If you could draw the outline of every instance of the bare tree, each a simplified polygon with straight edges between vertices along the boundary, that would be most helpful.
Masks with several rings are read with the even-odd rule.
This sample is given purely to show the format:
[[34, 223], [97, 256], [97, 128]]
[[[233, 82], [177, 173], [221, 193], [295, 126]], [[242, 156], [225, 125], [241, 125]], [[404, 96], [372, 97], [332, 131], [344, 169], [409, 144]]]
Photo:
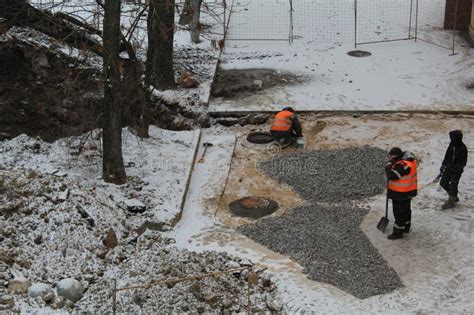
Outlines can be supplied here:
[[123, 104], [121, 93], [121, 68], [119, 56], [121, 0], [106, 0], [105, 3], [103, 32], [104, 54], [103, 61], [104, 83], [104, 101], [105, 105], [103, 127], [103, 177], [104, 181], [116, 184], [122, 184], [126, 182], [126, 177], [122, 154], [121, 115]]
[[146, 83], [150, 84], [159, 89], [172, 89], [176, 87], [173, 65], [173, 50], [174, 26], [175, 0], [151, 0], [150, 3], [148, 22], [148, 47], [147, 56]]
[[185, 0], [180, 16], [178, 24], [182, 26], [189, 24], [191, 20], [191, 5], [190, 1], [192, 0]]
[[200, 42], [199, 35], [200, 37], [201, 28], [200, 19], [200, 15], [202, 0], [191, 0], [192, 14], [191, 25], [190, 29], [191, 31], [191, 38], [193, 43], [198, 43]]

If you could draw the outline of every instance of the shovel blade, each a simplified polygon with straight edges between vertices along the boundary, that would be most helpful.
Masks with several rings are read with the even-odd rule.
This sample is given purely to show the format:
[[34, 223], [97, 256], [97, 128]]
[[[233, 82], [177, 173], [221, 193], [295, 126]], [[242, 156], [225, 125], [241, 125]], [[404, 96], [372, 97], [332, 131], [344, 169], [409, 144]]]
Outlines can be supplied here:
[[387, 217], [382, 217], [377, 225], [377, 229], [383, 232], [384, 232], [389, 223], [389, 221]]

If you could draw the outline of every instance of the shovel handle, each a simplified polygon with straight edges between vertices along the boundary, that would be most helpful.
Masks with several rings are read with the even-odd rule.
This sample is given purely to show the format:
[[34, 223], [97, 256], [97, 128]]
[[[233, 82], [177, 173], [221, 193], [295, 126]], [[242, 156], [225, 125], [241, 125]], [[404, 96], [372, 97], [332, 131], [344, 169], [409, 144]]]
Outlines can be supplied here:
[[388, 199], [389, 201], [388, 194], [388, 186], [389, 182], [387, 179], [387, 185], [386, 200], [386, 206], [385, 217], [388, 218]]

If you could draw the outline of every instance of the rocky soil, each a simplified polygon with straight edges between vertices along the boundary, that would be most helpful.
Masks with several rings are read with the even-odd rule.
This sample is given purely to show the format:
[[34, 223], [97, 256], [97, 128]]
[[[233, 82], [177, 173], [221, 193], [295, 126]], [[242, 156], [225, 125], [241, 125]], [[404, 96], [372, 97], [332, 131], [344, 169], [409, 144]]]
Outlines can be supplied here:
[[[195, 253], [173, 247], [174, 240], [166, 237], [159, 231], [132, 228], [133, 217], [115, 213], [119, 210], [104, 196], [100, 196], [92, 189], [86, 189], [60, 176], [48, 175], [25, 169], [0, 170], [0, 197], [0, 310], [29, 312], [40, 309], [47, 310], [56, 309], [72, 311], [111, 312], [113, 279], [117, 279], [118, 288], [154, 280], [173, 279], [249, 266], [251, 271], [251, 304], [254, 311], [281, 310], [281, 305], [276, 288], [264, 270], [250, 262], [222, 253], [211, 252]], [[117, 294], [117, 312], [166, 312], [245, 311], [247, 307], [247, 271], [240, 271], [223, 276], [168, 285], [155, 286], [148, 289], [138, 289], [122, 291]]]

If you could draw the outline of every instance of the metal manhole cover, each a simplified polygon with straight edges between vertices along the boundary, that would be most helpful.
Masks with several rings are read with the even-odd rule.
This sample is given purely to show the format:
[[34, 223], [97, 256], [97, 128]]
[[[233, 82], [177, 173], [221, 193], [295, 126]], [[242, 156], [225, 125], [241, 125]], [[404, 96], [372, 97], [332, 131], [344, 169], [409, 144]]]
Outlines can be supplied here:
[[247, 137], [247, 141], [251, 142], [252, 143], [263, 144], [272, 142], [274, 140], [273, 136], [269, 133], [261, 132], [251, 132]]
[[235, 215], [242, 217], [254, 218], [254, 219], [263, 217], [273, 213], [278, 209], [278, 204], [273, 200], [265, 198], [259, 197], [246, 197], [241, 199], [234, 201], [229, 204], [230, 211]]
[[239, 200], [241, 206], [248, 209], [256, 209], [266, 207], [270, 204], [269, 200], [268, 200], [264, 198], [256, 197], [246, 197]]
[[357, 57], [359, 58], [363, 57], [367, 57], [371, 56], [371, 53], [367, 51], [357, 50], [352, 51], [348, 52], [348, 56], [349, 55], [353, 57]]

